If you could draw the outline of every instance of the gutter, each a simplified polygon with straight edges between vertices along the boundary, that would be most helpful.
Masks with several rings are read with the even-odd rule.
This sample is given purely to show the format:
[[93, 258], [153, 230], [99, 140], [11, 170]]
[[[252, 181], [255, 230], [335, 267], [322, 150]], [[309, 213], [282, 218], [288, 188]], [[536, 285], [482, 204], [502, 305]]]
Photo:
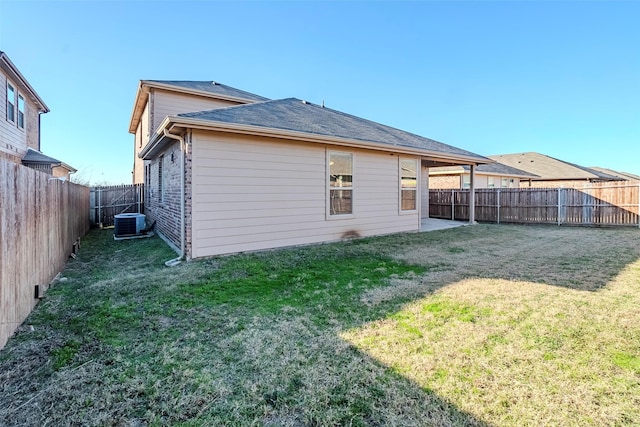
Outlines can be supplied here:
[[162, 130], [165, 137], [176, 140], [180, 142], [181, 160], [181, 166], [180, 170], [181, 182], [180, 201], [181, 223], [180, 238], [181, 242], [180, 247], [180, 256], [166, 262], [165, 265], [171, 267], [178, 264], [185, 259], [185, 215], [185, 173], [186, 145], [184, 137], [170, 133], [165, 126]]

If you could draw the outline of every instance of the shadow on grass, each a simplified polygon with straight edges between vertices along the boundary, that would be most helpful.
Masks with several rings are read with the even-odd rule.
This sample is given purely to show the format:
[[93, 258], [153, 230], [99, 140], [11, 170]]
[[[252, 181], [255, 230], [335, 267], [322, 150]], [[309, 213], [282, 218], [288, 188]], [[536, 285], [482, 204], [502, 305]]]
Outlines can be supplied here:
[[[467, 277], [486, 277], [530, 281], [580, 290], [599, 290], [627, 264], [638, 259], [637, 236], [628, 239], [628, 230], [562, 230], [540, 227], [476, 226], [424, 234], [410, 234], [204, 260], [166, 269], [161, 263], [175, 255], [158, 239], [114, 242], [109, 232], [93, 231], [87, 237], [79, 259], [70, 262], [64, 275], [70, 280], [56, 285], [27, 321], [35, 330], [23, 326], [0, 355], [0, 421], [14, 425], [87, 423], [98, 424], [333, 425], [487, 425], [426, 388], [406, 378], [398, 369], [383, 365], [339, 338], [340, 333], [392, 315], [412, 300]], [[362, 295], [387, 287], [393, 281], [421, 282], [409, 292], [399, 292], [372, 305]]]

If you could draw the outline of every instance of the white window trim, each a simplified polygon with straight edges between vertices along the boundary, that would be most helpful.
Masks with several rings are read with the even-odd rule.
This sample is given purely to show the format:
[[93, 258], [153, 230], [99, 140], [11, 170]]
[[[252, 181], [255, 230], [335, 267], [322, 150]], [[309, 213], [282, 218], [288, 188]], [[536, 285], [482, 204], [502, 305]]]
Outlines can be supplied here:
[[[398, 215], [412, 215], [418, 213], [421, 201], [420, 200], [420, 193], [419, 189], [421, 176], [420, 178], [420, 164], [417, 158], [402, 157], [398, 157]], [[416, 170], [416, 176], [415, 199], [416, 200], [415, 209], [411, 210], [403, 210], [402, 207], [402, 160], [410, 160], [415, 162]]]
[[[15, 110], [16, 126], [20, 129], [24, 131], [26, 127], [26, 98], [19, 92], [18, 91], [17, 97], [17, 101]], [[22, 117], [22, 126], [20, 126], [20, 99], [22, 99], [23, 106]]]
[[[6, 105], [6, 120], [12, 123], [17, 123], [17, 91], [14, 85], [7, 81], [6, 88], [6, 95], [5, 99]], [[10, 102], [13, 107], [13, 119], [9, 119], [9, 90], [10, 86], [13, 92], [13, 100]]]
[[[325, 216], [326, 220], [335, 220], [354, 219], [356, 210], [355, 197], [356, 156], [353, 152], [336, 150], [332, 150], [327, 148], [326, 153], [325, 166], [326, 164], [325, 185], [326, 192], [325, 197], [325, 205], [326, 203]], [[349, 214], [331, 214], [331, 200], [330, 196], [331, 192], [330, 179], [331, 174], [330, 171], [330, 162], [331, 154], [344, 154], [351, 155], [352, 165], [352, 180], [351, 187], [344, 189], [352, 191], [352, 212]]]

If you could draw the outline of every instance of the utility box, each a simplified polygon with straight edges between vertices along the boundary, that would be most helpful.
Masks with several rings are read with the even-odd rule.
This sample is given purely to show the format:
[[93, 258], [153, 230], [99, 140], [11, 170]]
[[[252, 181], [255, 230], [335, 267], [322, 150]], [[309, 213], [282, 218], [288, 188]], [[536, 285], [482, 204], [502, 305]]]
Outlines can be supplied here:
[[117, 237], [132, 236], [139, 235], [145, 228], [145, 215], [140, 213], [125, 213], [121, 214], [115, 215], [114, 220], [114, 236]]

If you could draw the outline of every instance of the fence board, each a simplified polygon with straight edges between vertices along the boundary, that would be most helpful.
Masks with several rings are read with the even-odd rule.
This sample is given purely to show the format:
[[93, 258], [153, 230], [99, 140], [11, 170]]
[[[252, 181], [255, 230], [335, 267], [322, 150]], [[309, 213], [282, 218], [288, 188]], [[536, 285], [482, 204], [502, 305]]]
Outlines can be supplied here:
[[39, 285], [43, 293], [52, 280], [62, 269], [73, 248], [73, 244], [88, 231], [89, 188], [72, 183], [59, 181], [44, 173], [0, 159], [0, 349], [27, 316], [36, 304], [35, 286]]
[[[607, 183], [593, 184], [579, 188], [560, 188], [476, 189], [476, 220], [482, 222], [592, 226], [640, 226], [640, 182], [625, 182], [614, 184]], [[459, 189], [429, 190], [429, 217], [451, 219], [466, 221], [469, 217], [469, 190]]]
[[90, 217], [91, 225], [105, 227], [114, 225], [114, 216], [123, 213], [144, 213], [144, 184], [132, 184], [130, 185], [104, 186], [90, 188]]

